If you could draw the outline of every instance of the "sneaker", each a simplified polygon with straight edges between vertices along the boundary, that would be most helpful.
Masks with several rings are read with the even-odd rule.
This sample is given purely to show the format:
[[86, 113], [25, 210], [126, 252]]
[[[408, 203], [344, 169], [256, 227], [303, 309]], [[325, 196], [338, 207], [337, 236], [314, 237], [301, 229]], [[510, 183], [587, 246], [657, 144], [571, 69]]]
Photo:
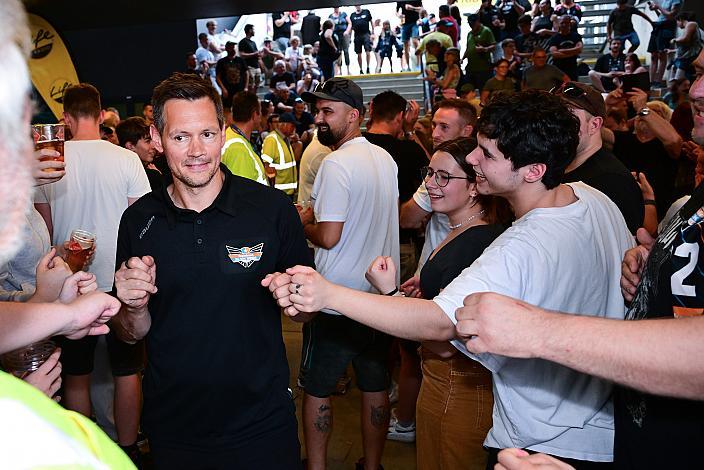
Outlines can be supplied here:
[[415, 423], [413, 423], [407, 427], [400, 425], [396, 417], [392, 416], [390, 420], [389, 427], [387, 435], [387, 439], [400, 442], [406, 442], [410, 443], [415, 441], [416, 432], [416, 428]]

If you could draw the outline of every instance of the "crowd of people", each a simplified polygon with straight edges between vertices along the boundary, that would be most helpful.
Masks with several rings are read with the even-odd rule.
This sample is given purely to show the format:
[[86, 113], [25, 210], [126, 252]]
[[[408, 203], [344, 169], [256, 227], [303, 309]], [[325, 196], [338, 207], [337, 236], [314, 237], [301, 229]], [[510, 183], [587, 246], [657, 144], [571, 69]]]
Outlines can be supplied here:
[[[60, 345], [37, 370], [18, 378], [0, 372], [0, 411], [8, 469], [55, 465], [126, 468], [141, 467], [140, 430], [146, 436], [154, 469], [207, 468], [326, 469], [335, 394], [350, 364], [362, 396], [360, 407], [363, 453], [355, 468], [380, 469], [386, 439], [415, 443], [417, 468], [581, 469], [586, 468], [694, 468], [704, 415], [704, 363], [702, 355], [704, 284], [700, 255], [704, 215], [704, 51], [679, 55], [682, 72], [662, 100], [611, 71], [617, 62], [633, 74], [648, 73], [623, 47], [639, 39], [614, 25], [609, 52], [599, 61], [607, 71], [590, 75], [592, 84], [578, 83], [560, 65], [553, 38], [572, 35], [581, 9], [569, 0], [555, 6], [555, 19], [540, 1], [531, 20], [517, 0], [484, 5], [470, 20], [469, 59], [495, 54], [483, 38], [501, 38], [501, 55], [491, 68], [471, 72], [487, 79], [479, 96], [472, 85], [439, 96], [428, 110], [390, 89], [368, 97], [352, 79], [332, 76], [313, 74], [297, 51], [309, 38], [330, 38], [339, 23], [375, 25], [366, 8], [322, 23], [300, 41], [290, 33], [273, 37], [269, 51], [277, 53], [264, 100], [255, 94], [265, 72], [246, 61], [263, 59], [250, 24], [242, 42], [211, 51], [215, 22], [200, 36], [203, 71], [176, 72], [158, 84], [140, 116], [122, 118], [116, 108], [104, 108], [99, 90], [86, 82], [67, 87], [63, 95], [64, 155], [49, 149], [34, 150], [27, 136], [30, 82], [27, 65], [30, 37], [21, 3], [11, 0], [0, 4], [0, 64], [18, 72], [0, 77], [0, 213], [0, 354], [52, 337]], [[459, 81], [458, 22], [449, 6], [414, 48], [429, 56], [434, 85]], [[113, 410], [118, 448], [90, 420], [96, 406], [90, 395], [96, 341], [105, 335], [114, 383]], [[282, 313], [304, 326], [298, 387], [302, 388], [303, 461], [281, 322]], [[74, 228], [93, 232], [95, 244], [83, 266], [72, 270], [65, 253]], [[522, 34], [546, 35], [548, 15], [556, 29], [548, 45], [521, 53]], [[681, 40], [694, 31], [690, 12], [677, 12], [675, 0], [656, 9], [681, 21]], [[422, 2], [403, 2], [419, 19], [400, 29], [412, 46], [416, 29], [423, 30]], [[289, 12], [273, 15], [280, 29], [304, 20]], [[394, 410], [392, 406], [394, 350], [400, 359]], [[372, 30], [357, 40], [361, 68]], [[390, 46], [403, 56], [409, 49], [404, 41]], [[523, 56], [534, 60], [518, 79]], [[39, 441], [47, 452], [26, 452]]]
[[188, 71], [209, 76], [227, 103], [234, 93], [246, 89], [255, 91], [283, 68], [294, 84], [310, 75], [309, 84], [345, 73], [350, 76], [350, 45], [355, 49], [359, 74], [380, 73], [386, 58], [393, 73], [395, 61], [403, 71], [423, 70], [432, 92], [446, 97], [458, 94], [463, 86], [491, 93], [497, 83], [486, 84], [495, 74], [500, 59], [507, 58], [509, 68], [501, 85], [501, 89], [523, 90], [526, 79], [532, 79], [532, 88], [536, 83], [533, 55], [545, 53], [548, 69], [540, 75], [553, 77], [540, 80], [548, 86], [560, 74], [576, 82], [580, 76], [589, 75], [600, 91], [611, 91], [623, 75], [636, 74], [639, 64], [629, 69], [627, 62], [640, 61], [635, 53], [641, 42], [633, 24], [635, 15], [653, 27], [648, 46], [652, 65], [647, 74], [652, 87], [667, 88], [674, 79], [694, 77], [692, 64], [704, 42], [704, 37], [692, 13], [681, 11], [681, 0], [661, 0], [637, 8], [632, 0], [618, 0], [617, 5], [608, 15], [606, 39], [610, 52], [601, 57], [592, 68], [580, 59], [585, 43], [577, 30], [583, 15], [582, 7], [572, 0], [537, 0], [532, 3], [528, 0], [483, 0], [478, 11], [461, 14], [454, 0], [431, 13], [424, 8], [422, 0], [396, 2], [394, 18], [374, 18], [369, 10], [358, 4], [348, 11], [336, 6], [327, 19], [319, 17], [312, 9], [304, 15], [295, 10], [271, 14], [272, 38], [266, 37], [258, 44], [254, 39], [254, 25], [244, 26], [244, 37], [238, 42], [218, 43], [216, 21], [207, 22], [207, 32], [199, 34], [200, 47], [194, 54], [188, 53]]

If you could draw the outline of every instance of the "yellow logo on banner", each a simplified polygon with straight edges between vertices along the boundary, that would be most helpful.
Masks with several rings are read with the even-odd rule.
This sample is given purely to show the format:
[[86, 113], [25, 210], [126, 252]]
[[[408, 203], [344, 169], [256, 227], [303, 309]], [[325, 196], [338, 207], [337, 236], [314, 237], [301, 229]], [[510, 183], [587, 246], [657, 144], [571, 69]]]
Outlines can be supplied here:
[[63, 92], [68, 86], [79, 83], [76, 71], [66, 46], [54, 28], [43, 18], [33, 14], [28, 14], [31, 31], [33, 48], [31, 52], [29, 64], [33, 84], [58, 120], [61, 119], [63, 111]]

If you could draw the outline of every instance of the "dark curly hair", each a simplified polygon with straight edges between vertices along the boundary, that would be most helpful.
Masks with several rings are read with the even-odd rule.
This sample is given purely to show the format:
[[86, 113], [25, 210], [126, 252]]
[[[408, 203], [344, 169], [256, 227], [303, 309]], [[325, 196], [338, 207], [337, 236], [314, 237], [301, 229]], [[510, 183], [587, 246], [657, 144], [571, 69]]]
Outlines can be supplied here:
[[[452, 156], [455, 161], [462, 170], [468, 177], [468, 183], [476, 183], [476, 173], [472, 165], [467, 162], [467, 155], [473, 151], [477, 146], [477, 142], [475, 138], [469, 137], [461, 137], [449, 141], [443, 142], [435, 148], [434, 153], [439, 152], [444, 152]], [[507, 226], [515, 217], [508, 203], [505, 199], [494, 196], [478, 194], [477, 201], [485, 211], [485, 213], [482, 219], [489, 224], [499, 223]]]
[[542, 163], [547, 166], [542, 181], [547, 189], [553, 189], [560, 184], [566, 168], [575, 157], [579, 139], [580, 122], [559, 97], [540, 90], [531, 90], [513, 94], [496, 94], [484, 108], [478, 123], [478, 132], [488, 139], [497, 140], [497, 147], [511, 163], [514, 170], [531, 164]]

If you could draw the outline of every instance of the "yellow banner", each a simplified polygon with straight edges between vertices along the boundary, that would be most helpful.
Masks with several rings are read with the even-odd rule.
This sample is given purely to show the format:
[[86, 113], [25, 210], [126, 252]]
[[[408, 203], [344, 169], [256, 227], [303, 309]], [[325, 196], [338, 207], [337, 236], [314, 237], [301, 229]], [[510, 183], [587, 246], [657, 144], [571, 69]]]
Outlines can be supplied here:
[[64, 90], [69, 86], [79, 83], [76, 71], [66, 46], [54, 28], [43, 18], [33, 14], [28, 14], [32, 38], [32, 49], [29, 63], [33, 84], [58, 120], [61, 119], [63, 111], [62, 103]]

